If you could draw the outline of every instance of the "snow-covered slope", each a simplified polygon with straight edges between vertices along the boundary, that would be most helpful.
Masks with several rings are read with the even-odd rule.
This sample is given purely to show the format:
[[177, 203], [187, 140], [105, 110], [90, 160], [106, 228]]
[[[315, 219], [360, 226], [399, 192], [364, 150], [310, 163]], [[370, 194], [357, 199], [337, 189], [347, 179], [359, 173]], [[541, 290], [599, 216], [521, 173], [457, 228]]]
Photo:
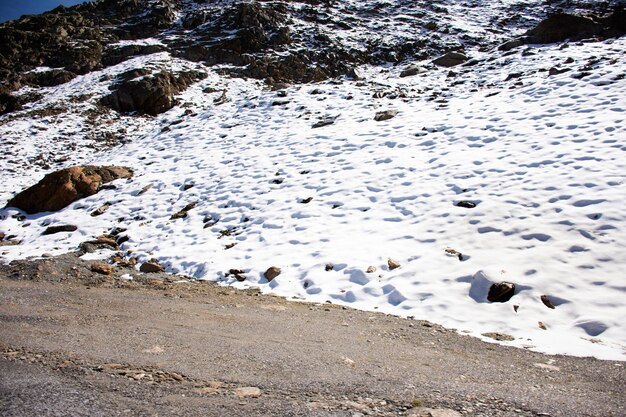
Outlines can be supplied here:
[[[241, 287], [254, 287], [298, 300], [335, 303], [433, 321], [488, 340], [484, 333], [502, 333], [516, 338], [502, 343], [547, 352], [626, 360], [625, 304], [626, 216], [624, 209], [626, 168], [626, 38], [594, 42], [527, 46], [504, 53], [493, 48], [467, 48], [473, 64], [449, 69], [423, 62], [416, 76], [400, 76], [410, 63], [359, 66], [358, 79], [339, 77], [316, 83], [291, 85], [274, 92], [261, 81], [223, 76], [224, 67], [186, 61], [165, 52], [139, 57], [79, 77], [60, 86], [37, 89], [45, 98], [0, 119], [5, 159], [0, 182], [0, 201], [5, 201], [50, 170], [79, 163], [125, 165], [133, 168], [136, 175], [58, 212], [21, 217], [16, 209], [3, 210], [0, 231], [18, 237], [20, 244], [0, 248], [3, 261], [72, 251], [82, 242], [117, 228], [130, 239], [123, 244], [124, 256], [157, 260], [170, 272]], [[179, 96], [180, 105], [157, 117], [120, 115], [97, 105], [118, 73], [145, 66], [202, 70], [209, 75]], [[480, 2], [449, 2], [447, 19], [470, 36], [497, 17], [501, 6], [514, 7], [518, 2], [500, 1], [491, 9]], [[500, 280], [516, 283], [516, 294], [506, 303], [486, 303], [484, 288]], [[56, 224], [78, 225], [75, 233], [40, 236], [44, 228]], [[269, 283], [262, 274], [270, 266], [281, 267], [282, 273]], [[376, 113], [391, 110], [398, 113], [388, 120], [374, 121]], [[172, 219], [172, 215], [193, 202], [186, 218]], [[89, 214], [107, 202], [112, 206], [96, 218]], [[241, 283], [229, 271], [235, 269], [247, 278]], [[101, 137], [108, 138], [112, 147], [103, 151]], [[44, 110], [63, 104], [66, 109], [57, 113]], [[550, 309], [540, 300], [545, 295], [556, 308]], [[475, 208], [458, 207], [460, 201], [475, 203]], [[402, 266], [390, 271], [389, 258]], [[476, 3], [473, 13], [467, 12], [468, 3]], [[347, 9], [361, 2], [345, 2]]]

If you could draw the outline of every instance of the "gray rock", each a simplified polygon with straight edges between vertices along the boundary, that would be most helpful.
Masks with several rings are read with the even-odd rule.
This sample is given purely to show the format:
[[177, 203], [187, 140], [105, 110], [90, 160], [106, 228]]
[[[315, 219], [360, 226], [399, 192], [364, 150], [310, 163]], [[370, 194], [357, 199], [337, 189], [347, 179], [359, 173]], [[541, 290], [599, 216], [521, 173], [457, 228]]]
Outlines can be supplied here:
[[463, 63], [469, 59], [468, 57], [463, 54], [456, 52], [450, 52], [432, 61], [432, 63], [438, 66], [447, 67], [451, 67], [459, 65]]
[[50, 235], [63, 232], [73, 232], [77, 230], [77, 226], [73, 225], [59, 225], [57, 226], [51, 226], [46, 229], [42, 233], [42, 235]]
[[385, 110], [387, 111], [383, 111], [377, 112], [374, 118], [375, 121], [383, 121], [388, 120], [394, 117], [398, 114], [398, 110]]
[[406, 77], [418, 75], [418, 74], [426, 72], [426, 69], [422, 67], [414, 65], [412, 65], [403, 70], [400, 74], [400, 77]]

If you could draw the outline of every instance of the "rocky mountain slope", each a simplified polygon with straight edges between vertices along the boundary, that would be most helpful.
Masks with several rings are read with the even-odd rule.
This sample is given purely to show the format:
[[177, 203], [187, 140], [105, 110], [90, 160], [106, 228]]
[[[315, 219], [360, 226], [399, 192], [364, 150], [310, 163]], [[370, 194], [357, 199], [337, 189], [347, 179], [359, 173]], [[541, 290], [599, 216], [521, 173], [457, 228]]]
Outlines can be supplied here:
[[[117, 265], [136, 266], [137, 274], [160, 270], [241, 287], [252, 286], [292, 298], [336, 303], [434, 321], [491, 340], [539, 351], [625, 359], [622, 269], [626, 220], [619, 207], [624, 198], [624, 143], [626, 15], [622, 2], [562, 1], [298, 1], [102, 0], [5, 23], [0, 28], [0, 131], [4, 163], [0, 183], [2, 260], [54, 255], [81, 248], [104, 275]], [[109, 176], [109, 164], [130, 169], [116, 179]], [[76, 165], [88, 165], [47, 176], [50, 172]], [[16, 194], [42, 180], [34, 189]]]

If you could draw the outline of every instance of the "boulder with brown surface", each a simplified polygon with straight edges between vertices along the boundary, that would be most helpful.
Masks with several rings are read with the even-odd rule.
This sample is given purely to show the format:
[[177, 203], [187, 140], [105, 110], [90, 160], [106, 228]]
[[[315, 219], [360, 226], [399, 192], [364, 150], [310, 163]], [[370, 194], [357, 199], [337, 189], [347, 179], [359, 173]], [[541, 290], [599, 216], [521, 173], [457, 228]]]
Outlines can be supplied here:
[[7, 207], [15, 207], [29, 214], [50, 211], [57, 211], [80, 199], [96, 194], [100, 189], [102, 185], [121, 178], [132, 178], [133, 172], [130, 168], [114, 166], [73, 166], [46, 175], [40, 182], [16, 195], [7, 203]]

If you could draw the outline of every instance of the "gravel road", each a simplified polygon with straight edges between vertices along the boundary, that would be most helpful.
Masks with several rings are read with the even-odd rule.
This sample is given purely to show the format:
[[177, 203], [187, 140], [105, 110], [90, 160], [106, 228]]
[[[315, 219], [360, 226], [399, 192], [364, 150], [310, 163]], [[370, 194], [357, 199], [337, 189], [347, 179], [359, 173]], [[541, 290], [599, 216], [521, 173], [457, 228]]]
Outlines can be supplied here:
[[486, 343], [431, 323], [348, 309], [329, 304], [310, 304], [290, 301], [252, 291], [238, 291], [208, 283], [176, 282], [165, 274], [147, 274], [129, 282], [118, 277], [129, 270], [116, 269], [110, 277], [91, 272], [89, 263], [72, 255], [0, 266], [0, 415], [5, 416], [252, 416], [256, 415], [323, 416], [462, 416], [625, 416], [626, 373], [622, 362], [547, 355]]

